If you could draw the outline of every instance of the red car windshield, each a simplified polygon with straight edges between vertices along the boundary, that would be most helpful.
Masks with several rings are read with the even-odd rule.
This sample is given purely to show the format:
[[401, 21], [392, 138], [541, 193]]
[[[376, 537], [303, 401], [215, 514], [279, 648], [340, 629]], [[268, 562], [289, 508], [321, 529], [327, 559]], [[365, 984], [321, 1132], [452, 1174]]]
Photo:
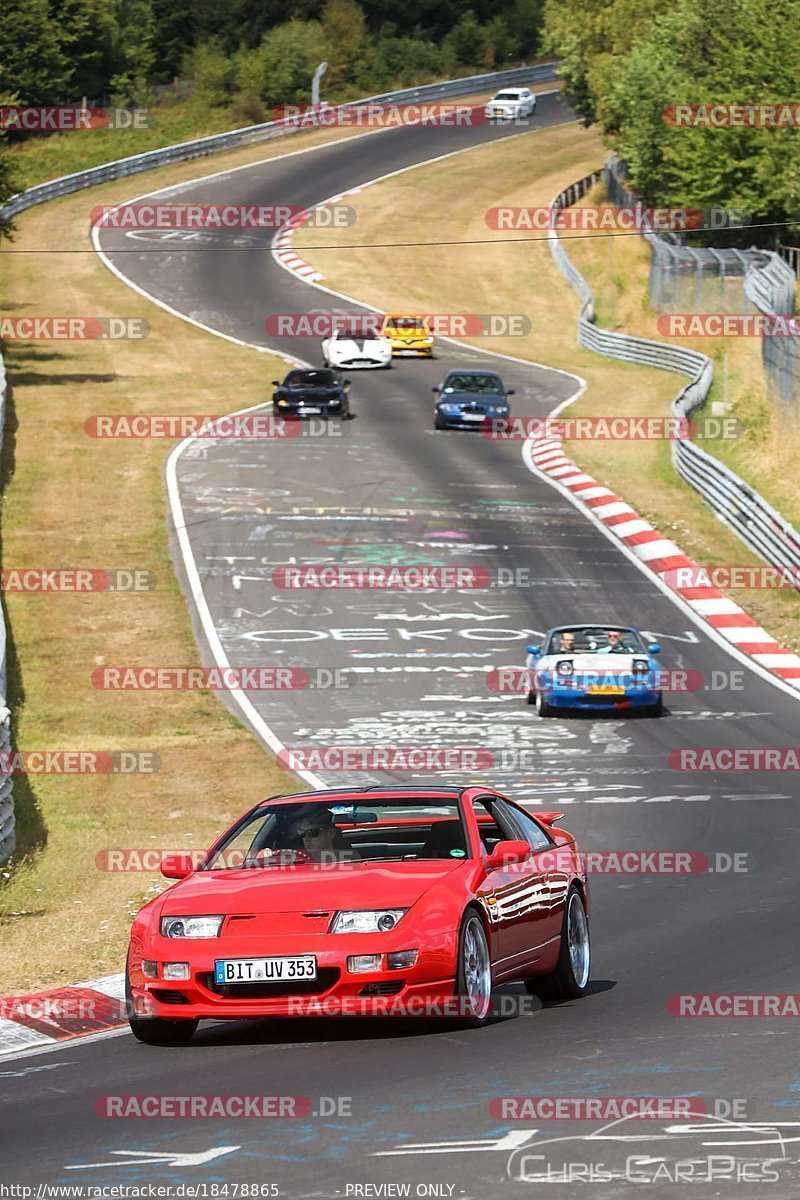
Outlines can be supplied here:
[[255, 867], [281, 868], [306, 863], [346, 863], [444, 859], [454, 863], [470, 857], [466, 829], [457, 801], [448, 799], [403, 797], [394, 801], [385, 799], [323, 804], [312, 801], [271, 803], [254, 810], [238, 824], [201, 870], [227, 870]]

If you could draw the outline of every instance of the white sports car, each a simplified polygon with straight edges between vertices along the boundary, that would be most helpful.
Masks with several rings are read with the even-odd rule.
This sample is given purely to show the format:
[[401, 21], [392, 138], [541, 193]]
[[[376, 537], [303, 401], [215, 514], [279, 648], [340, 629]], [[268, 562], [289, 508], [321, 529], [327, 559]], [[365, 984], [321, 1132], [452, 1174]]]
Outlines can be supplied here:
[[504, 88], [485, 104], [484, 113], [487, 118], [511, 119], [533, 115], [536, 109], [536, 95], [527, 88], [523, 87], [516, 88]]
[[330, 337], [322, 341], [322, 352], [325, 365], [345, 370], [364, 369], [389, 369], [392, 365], [392, 345], [388, 339], [374, 334], [366, 337], [351, 337], [334, 331]]

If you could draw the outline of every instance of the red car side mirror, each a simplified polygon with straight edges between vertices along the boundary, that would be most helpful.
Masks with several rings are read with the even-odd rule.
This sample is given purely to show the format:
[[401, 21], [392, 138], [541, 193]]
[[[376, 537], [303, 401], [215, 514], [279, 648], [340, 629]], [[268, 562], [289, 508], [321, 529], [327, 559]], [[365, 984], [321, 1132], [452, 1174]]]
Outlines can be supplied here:
[[537, 820], [543, 824], [551, 826], [563, 819], [565, 813], [558, 811], [534, 811], [534, 815]]
[[194, 867], [192, 855], [187, 853], [170, 853], [164, 855], [161, 860], [160, 869], [163, 876], [173, 879], [182, 879], [189, 875]]
[[492, 869], [506, 865], [524, 862], [531, 854], [531, 847], [528, 842], [520, 840], [499, 841], [486, 859], [487, 867]]

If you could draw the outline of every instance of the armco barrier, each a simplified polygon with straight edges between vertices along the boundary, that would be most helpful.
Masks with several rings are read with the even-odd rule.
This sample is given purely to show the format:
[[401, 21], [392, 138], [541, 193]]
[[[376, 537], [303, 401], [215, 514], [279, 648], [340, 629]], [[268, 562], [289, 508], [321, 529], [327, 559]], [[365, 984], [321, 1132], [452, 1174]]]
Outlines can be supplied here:
[[[677, 417], [687, 417], [705, 405], [713, 378], [712, 361], [702, 353], [651, 340], [600, 329], [595, 324], [594, 296], [587, 282], [571, 262], [553, 224], [557, 213], [573, 204], [598, 183], [601, 174], [595, 171], [559, 193], [552, 202], [548, 240], [555, 262], [581, 298], [577, 332], [578, 344], [600, 354], [685, 375], [691, 379], [672, 403], [672, 413]], [[679, 475], [702, 495], [724, 523], [730, 527], [751, 550], [774, 566], [800, 568], [800, 533], [742, 479], [689, 439], [672, 441], [673, 462]]]
[[[35, 186], [13, 197], [0, 212], [4, 216], [12, 216], [39, 203], [95, 185], [167, 165], [253, 144], [303, 131], [301, 126], [276, 120], [194, 140], [118, 160]], [[533, 82], [556, 81], [556, 63], [547, 63], [468, 77], [384, 94], [346, 103], [335, 107], [343, 111], [367, 104], [381, 104], [426, 102], [478, 92], [488, 88]]]
[[[15, 848], [15, 836], [14, 809], [11, 776], [0, 776], [0, 863], [4, 863]], [[0, 611], [0, 753], [10, 749], [10, 715], [6, 703], [6, 632], [3, 614]], [[2, 449], [6, 406], [6, 379], [4, 362], [0, 354], [0, 453]]]
[[[13, 197], [0, 211], [1, 216], [10, 217], [41, 203], [97, 185], [177, 162], [185, 161], [303, 131], [302, 127], [278, 121], [265, 123], [182, 143], [118, 160], [37, 185]], [[556, 63], [547, 63], [484, 74], [384, 94], [346, 103], [335, 107], [345, 110], [366, 104], [431, 102], [437, 99], [466, 95], [501, 85], [556, 81]], [[11, 777], [0, 777], [0, 863], [4, 862], [14, 850], [14, 815]], [[6, 706], [5, 625], [0, 614], [0, 751], [9, 748], [9, 711]], [[0, 354], [0, 450], [5, 412], [5, 368]]]

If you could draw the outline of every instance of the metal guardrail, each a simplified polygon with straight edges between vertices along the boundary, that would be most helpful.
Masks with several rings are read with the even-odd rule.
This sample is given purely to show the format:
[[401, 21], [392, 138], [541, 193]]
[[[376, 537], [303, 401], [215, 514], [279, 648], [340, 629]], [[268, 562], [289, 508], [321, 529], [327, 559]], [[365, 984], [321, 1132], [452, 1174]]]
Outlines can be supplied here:
[[[118, 160], [37, 185], [13, 197], [0, 211], [3, 216], [12, 216], [44, 202], [99, 184], [151, 170], [171, 163], [185, 161], [303, 131], [303, 126], [278, 121], [265, 123], [182, 143]], [[556, 80], [556, 63], [548, 63], [474, 76], [387, 93], [335, 106], [340, 111], [368, 104], [390, 104], [394, 102], [426, 102], [478, 92], [490, 87]], [[14, 814], [11, 778], [0, 775], [0, 863], [5, 862], [14, 849]], [[6, 629], [0, 613], [0, 753], [10, 748], [9, 710], [6, 706]], [[6, 389], [4, 364], [0, 353], [0, 451], [4, 424]]]
[[[307, 127], [282, 121], [272, 121], [185, 142], [121, 159], [37, 185], [13, 197], [0, 211], [3, 216], [12, 216], [33, 206], [85, 188], [170, 164], [184, 161], [301, 132]], [[556, 80], [556, 63], [548, 63], [489, 73], [387, 93], [333, 106], [339, 112], [369, 104], [391, 104], [395, 102], [426, 102], [478, 92], [490, 87]]]
[[[0, 773], [0, 863], [4, 863], [15, 848], [15, 830], [12, 776]], [[0, 754], [10, 750], [10, 714], [6, 704], [6, 630], [2, 613], [0, 613]], [[2, 448], [6, 405], [6, 377], [4, 363], [0, 355], [0, 452]]]
[[[713, 362], [702, 353], [651, 340], [600, 329], [594, 324], [595, 314], [594, 297], [587, 282], [571, 262], [555, 229], [555, 218], [561, 210], [573, 204], [597, 184], [602, 173], [594, 172], [560, 192], [552, 202], [548, 241], [556, 264], [579, 295], [581, 302], [577, 331], [578, 344], [600, 354], [689, 376], [690, 380], [672, 403], [672, 414], [680, 418], [689, 416], [705, 405], [713, 378]], [[718, 460], [690, 440], [675, 439], [672, 443], [673, 464], [683, 479], [699, 492], [721, 520], [754, 552], [772, 565], [800, 570], [800, 533], [743, 480]], [[754, 277], [764, 272], [753, 270]]]

